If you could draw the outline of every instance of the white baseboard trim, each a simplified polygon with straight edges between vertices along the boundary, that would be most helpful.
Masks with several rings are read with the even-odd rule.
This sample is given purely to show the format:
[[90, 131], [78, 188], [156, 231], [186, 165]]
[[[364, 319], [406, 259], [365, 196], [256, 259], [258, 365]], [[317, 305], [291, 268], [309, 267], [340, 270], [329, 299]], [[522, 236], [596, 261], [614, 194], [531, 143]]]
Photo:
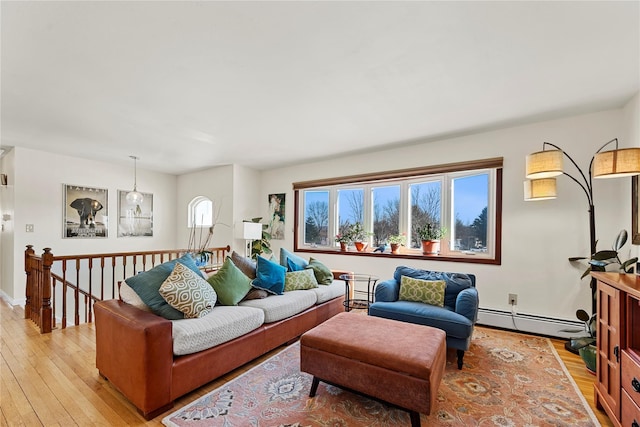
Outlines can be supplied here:
[[5, 292], [1, 290], [0, 291], [0, 299], [4, 300], [7, 303], [12, 306], [20, 305], [23, 309], [24, 308], [26, 303], [26, 298], [22, 298], [16, 299], [12, 298]]
[[[584, 335], [584, 324], [578, 320], [573, 321], [564, 319], [553, 318], [521, 313], [512, 313], [509, 311], [479, 308], [477, 324], [482, 325], [490, 326], [517, 331], [537, 334], [554, 337], [567, 338]], [[577, 329], [581, 331], [577, 333], [560, 332], [564, 329]]]

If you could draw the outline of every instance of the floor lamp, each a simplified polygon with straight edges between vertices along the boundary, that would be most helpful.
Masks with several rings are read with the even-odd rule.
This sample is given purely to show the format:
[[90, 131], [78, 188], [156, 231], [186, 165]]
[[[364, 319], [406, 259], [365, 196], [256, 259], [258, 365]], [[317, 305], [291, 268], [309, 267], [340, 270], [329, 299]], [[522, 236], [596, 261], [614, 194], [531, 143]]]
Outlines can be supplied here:
[[[640, 148], [618, 148], [618, 139], [614, 138], [599, 148], [591, 159], [588, 171], [588, 178], [573, 159], [566, 152], [556, 145], [548, 142], [543, 142], [543, 150], [530, 154], [526, 158], [526, 180], [524, 184], [524, 197], [526, 201], [533, 201], [555, 199], [557, 195], [556, 186], [556, 175], [566, 175], [580, 187], [585, 194], [588, 204], [590, 243], [590, 254], [593, 255], [596, 251], [595, 211], [594, 207], [592, 178], [608, 178], [627, 177], [640, 174]], [[568, 159], [579, 173], [577, 177], [564, 170], [563, 162], [564, 156]], [[591, 278], [592, 314], [597, 310], [595, 298], [596, 286], [596, 280]], [[615, 148], [609, 151], [601, 151], [614, 142]], [[549, 146], [554, 149], [545, 149]]]

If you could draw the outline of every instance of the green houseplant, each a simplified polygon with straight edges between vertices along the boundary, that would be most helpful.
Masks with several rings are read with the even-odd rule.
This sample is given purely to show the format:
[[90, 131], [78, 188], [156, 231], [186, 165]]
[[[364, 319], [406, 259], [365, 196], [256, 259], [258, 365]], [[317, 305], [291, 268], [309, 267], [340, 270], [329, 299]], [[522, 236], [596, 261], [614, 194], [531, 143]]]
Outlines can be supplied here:
[[[623, 229], [619, 233], [614, 241], [611, 250], [606, 250], [598, 251], [589, 258], [585, 257], [575, 257], [569, 258], [569, 262], [576, 262], [586, 260], [588, 265], [581, 278], [589, 276], [592, 271], [611, 271], [611, 266], [618, 264], [620, 272], [628, 273], [632, 272], [633, 265], [637, 262], [638, 258], [634, 257], [625, 261], [621, 261], [619, 253], [622, 248], [626, 243], [628, 238], [628, 232]], [[564, 346], [569, 351], [580, 354], [588, 369], [595, 372], [595, 357], [594, 353], [595, 349], [596, 333], [595, 327], [596, 323], [597, 313], [594, 312], [590, 318], [585, 310], [579, 309], [576, 313], [576, 317], [585, 323], [585, 328], [590, 335], [586, 337], [573, 338]], [[592, 298], [595, 299], [596, 295], [596, 290], [592, 279]], [[563, 330], [566, 332], [577, 332], [579, 331]]]
[[363, 226], [361, 222], [356, 222], [350, 227], [349, 232], [351, 239], [356, 247], [357, 251], [363, 251], [366, 249], [367, 245], [366, 241], [373, 233], [366, 231]]
[[440, 240], [447, 234], [447, 229], [428, 222], [417, 228], [416, 232], [417, 236], [421, 241], [423, 254], [428, 255], [438, 254], [440, 250]]
[[618, 234], [612, 246], [612, 250], [602, 250], [592, 254], [590, 258], [582, 257], [573, 257], [568, 259], [571, 262], [579, 261], [588, 259], [588, 267], [582, 274], [581, 278], [587, 277], [593, 271], [598, 271], [602, 272], [607, 271], [610, 265], [618, 264], [620, 272], [631, 273], [633, 267], [638, 260], [637, 257], [632, 258], [625, 261], [621, 261], [619, 254], [620, 249], [626, 244], [628, 237], [628, 232], [623, 229]]
[[[272, 237], [268, 230], [268, 224], [262, 224], [262, 234], [261, 239], [252, 241], [251, 244], [251, 259], [257, 260], [258, 255], [264, 254], [268, 255], [272, 253], [270, 246], [270, 241]], [[259, 217], [257, 218], [252, 218], [250, 222], [260, 223], [263, 218]]]

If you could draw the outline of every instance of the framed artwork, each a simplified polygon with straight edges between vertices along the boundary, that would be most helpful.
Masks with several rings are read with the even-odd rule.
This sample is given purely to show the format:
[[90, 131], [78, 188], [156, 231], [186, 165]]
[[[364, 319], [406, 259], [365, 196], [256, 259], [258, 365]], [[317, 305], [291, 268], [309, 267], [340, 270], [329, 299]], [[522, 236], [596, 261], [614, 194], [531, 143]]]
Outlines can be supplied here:
[[63, 238], [108, 238], [108, 190], [106, 189], [77, 185], [63, 184], [63, 193], [64, 197], [63, 206]]
[[632, 244], [636, 245], [640, 245], [640, 234], [639, 227], [640, 223], [639, 214], [639, 201], [638, 186], [640, 177], [636, 175], [632, 177]]
[[139, 204], [132, 205], [127, 202], [126, 197], [128, 191], [118, 190], [118, 230], [117, 237], [133, 237], [144, 236], [148, 237], [153, 236], [153, 193], [141, 193], [143, 196], [143, 201]]
[[269, 204], [268, 231], [270, 234], [272, 239], [279, 240], [284, 240], [285, 211], [285, 193], [280, 193], [278, 194], [269, 194], [268, 199]]

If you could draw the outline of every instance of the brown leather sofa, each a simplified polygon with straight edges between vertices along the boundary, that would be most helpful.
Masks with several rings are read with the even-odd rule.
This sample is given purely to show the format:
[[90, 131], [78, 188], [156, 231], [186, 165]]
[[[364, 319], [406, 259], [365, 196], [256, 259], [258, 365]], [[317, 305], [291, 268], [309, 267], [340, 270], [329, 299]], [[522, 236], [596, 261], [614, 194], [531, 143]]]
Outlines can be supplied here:
[[[305, 310], [291, 317], [272, 323], [266, 323], [251, 332], [215, 347], [195, 353], [182, 356], [173, 356], [172, 322], [118, 300], [99, 301], [94, 304], [96, 335], [96, 365], [100, 374], [125, 396], [147, 420], [155, 417], [173, 407], [174, 400], [233, 370], [279, 346], [295, 339], [302, 334], [344, 310], [344, 296], [340, 296]], [[334, 272], [337, 279], [342, 272]]]

